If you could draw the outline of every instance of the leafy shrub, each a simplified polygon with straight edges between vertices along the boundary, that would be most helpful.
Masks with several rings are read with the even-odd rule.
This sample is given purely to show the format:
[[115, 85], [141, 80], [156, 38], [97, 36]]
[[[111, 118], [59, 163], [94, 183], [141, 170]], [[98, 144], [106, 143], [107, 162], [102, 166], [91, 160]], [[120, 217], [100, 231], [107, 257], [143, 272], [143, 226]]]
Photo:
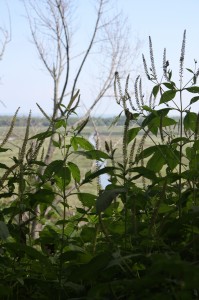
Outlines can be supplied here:
[[[154, 84], [148, 104], [144, 102], [141, 78], [137, 77], [135, 84], [135, 100], [131, 99], [129, 88], [129, 77], [127, 77], [123, 94], [119, 74], [115, 73], [115, 88], [116, 100], [123, 110], [125, 117], [123, 136], [122, 161], [116, 159], [116, 152], [110, 140], [105, 142], [105, 151], [93, 146], [81, 133], [88, 120], [72, 130], [68, 126], [68, 121], [71, 111], [67, 112], [66, 116], [56, 121], [49, 120], [49, 127], [46, 131], [29, 138], [30, 115], [28, 120], [24, 140], [19, 152], [18, 158], [14, 157], [11, 168], [1, 162], [0, 166], [4, 171], [1, 180], [1, 193], [0, 232], [1, 243], [0, 254], [0, 299], [164, 299], [198, 299], [199, 268], [198, 264], [199, 242], [198, 228], [199, 216], [199, 140], [199, 115], [191, 110], [191, 105], [199, 100], [198, 96], [191, 97], [189, 105], [184, 107], [183, 102], [183, 94], [195, 95], [199, 94], [199, 88], [196, 84], [199, 71], [187, 69], [191, 76], [189, 82], [183, 85], [184, 60], [186, 33], [184, 31], [180, 60], [180, 80], [179, 87], [172, 79], [172, 71], [168, 69], [169, 63], [166, 58], [166, 49], [163, 56], [163, 75], [160, 81], [156, 73], [151, 38], [149, 41], [151, 66], [149, 70], [144, 55], [143, 60], [146, 76]], [[99, 162], [105, 159], [110, 163], [106, 166], [83, 174], [71, 158], [74, 153], [87, 159]], [[62, 153], [62, 159], [54, 160], [46, 165], [42, 148], [46, 138], [53, 138], [53, 145]], [[97, 178], [98, 182], [96, 194], [82, 192], [81, 187]], [[70, 195], [77, 195], [80, 204], [73, 215], [68, 214]], [[109, 183], [103, 191], [100, 185], [99, 175], [109, 174]], [[13, 128], [16, 116], [14, 116], [11, 127], [1, 146], [1, 152], [10, 151], [4, 147]], [[178, 119], [168, 116], [171, 111], [179, 115]], [[144, 146], [148, 138], [154, 145]]]

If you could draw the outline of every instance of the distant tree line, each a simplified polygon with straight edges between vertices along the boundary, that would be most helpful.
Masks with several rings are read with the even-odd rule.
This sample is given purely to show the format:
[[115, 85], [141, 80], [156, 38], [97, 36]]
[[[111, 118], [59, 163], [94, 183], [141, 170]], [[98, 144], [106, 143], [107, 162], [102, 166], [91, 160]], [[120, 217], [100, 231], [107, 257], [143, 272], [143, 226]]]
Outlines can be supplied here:
[[[109, 126], [115, 121], [115, 117], [94, 117], [88, 121], [87, 126], [93, 126], [93, 122], [96, 126]], [[41, 127], [45, 127], [49, 126], [49, 121], [46, 119], [42, 117], [32, 117], [31, 122], [31, 126]], [[0, 116], [0, 127], [4, 127], [9, 126], [12, 120], [12, 116]], [[19, 117], [17, 117], [15, 124], [16, 127], [23, 127], [27, 125], [27, 117], [23, 116]], [[124, 125], [125, 118], [126, 117], [122, 116], [116, 121], [115, 126], [120, 126]], [[75, 124], [79, 119], [78, 117], [70, 117], [72, 118], [68, 119], [68, 125], [71, 126]]]

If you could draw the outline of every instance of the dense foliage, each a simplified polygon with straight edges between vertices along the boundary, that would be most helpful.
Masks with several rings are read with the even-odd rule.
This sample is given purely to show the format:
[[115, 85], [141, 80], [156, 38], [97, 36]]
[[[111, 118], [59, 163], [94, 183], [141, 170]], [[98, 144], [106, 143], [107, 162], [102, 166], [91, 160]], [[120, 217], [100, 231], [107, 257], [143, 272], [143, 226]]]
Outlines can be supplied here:
[[[111, 141], [106, 141], [104, 151], [100, 150], [97, 141], [94, 147], [82, 134], [88, 120], [84, 121], [75, 128], [71, 129], [68, 124], [71, 110], [60, 120], [50, 120], [47, 130], [29, 138], [30, 117], [29, 117], [24, 138], [18, 157], [12, 157], [12, 167], [1, 163], [0, 167], [4, 170], [0, 183], [1, 210], [0, 217], [0, 299], [159, 299], [198, 299], [199, 295], [199, 228], [199, 118], [197, 113], [191, 111], [191, 105], [199, 99], [199, 88], [196, 84], [199, 71], [187, 69], [192, 76], [188, 84], [183, 84], [185, 38], [184, 34], [180, 59], [180, 82], [179, 87], [172, 79], [172, 73], [164, 50], [163, 73], [162, 81], [158, 80], [154, 62], [152, 44], [150, 38], [150, 51], [151, 67], [149, 72], [144, 55], [143, 60], [146, 74], [149, 80], [154, 84], [149, 103], [144, 102], [140, 77], [135, 80], [135, 102], [131, 99], [129, 88], [129, 78], [127, 78], [123, 94], [119, 73], [115, 74], [115, 92], [117, 101], [125, 115], [122, 152], [122, 160], [118, 161], [115, 157], [117, 150], [113, 148]], [[43, 160], [43, 142], [52, 135], [54, 147], [59, 149], [63, 159], [54, 160], [46, 166]], [[83, 174], [71, 158], [74, 153], [88, 160], [97, 161], [97, 169]], [[98, 181], [96, 193], [81, 192], [85, 184], [91, 183]], [[80, 203], [70, 215], [69, 198], [75, 194]], [[101, 174], [109, 174], [109, 183], [103, 191], [100, 185]], [[1, 146], [1, 152], [9, 152], [6, 143], [15, 121], [15, 116], [10, 129]], [[191, 95], [188, 107], [183, 107], [183, 94]], [[168, 115], [172, 110], [179, 116], [178, 121]], [[145, 142], [148, 136], [154, 144], [147, 147]], [[107, 159], [107, 166], [100, 168], [99, 162]], [[137, 135], [142, 133], [141, 141], [137, 142]], [[52, 121], [56, 129], [52, 131]], [[76, 96], [72, 100], [75, 105]]]

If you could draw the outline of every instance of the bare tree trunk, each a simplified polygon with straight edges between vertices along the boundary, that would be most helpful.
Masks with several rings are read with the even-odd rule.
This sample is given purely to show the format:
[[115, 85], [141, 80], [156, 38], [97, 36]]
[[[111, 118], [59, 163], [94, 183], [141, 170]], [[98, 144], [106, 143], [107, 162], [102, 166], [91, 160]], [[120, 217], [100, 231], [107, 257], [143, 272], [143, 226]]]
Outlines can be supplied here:
[[[84, 119], [89, 116], [91, 112], [96, 105], [106, 94], [112, 85], [115, 72], [119, 70], [122, 75], [121, 67], [126, 66], [130, 56], [130, 49], [128, 41], [128, 36], [129, 32], [125, 22], [122, 21], [121, 15], [114, 14], [112, 17], [106, 12], [110, 6], [110, 0], [97, 0], [96, 15], [95, 21], [90, 32], [90, 39], [83, 52], [79, 56], [79, 66], [75, 68], [77, 73], [74, 73], [74, 66], [71, 54], [74, 50], [72, 46], [72, 39], [74, 35], [71, 28], [73, 11], [71, 6], [76, 2], [73, 0], [44, 0], [40, 1], [30, 0], [23, 0], [26, 10], [33, 41], [35, 45], [41, 61], [52, 79], [54, 87], [52, 120], [68, 117], [68, 113], [72, 108], [73, 98], [76, 92], [83, 71], [94, 50], [98, 52], [99, 60], [105, 62], [103, 68], [103, 76], [100, 89], [96, 91], [96, 95], [90, 107], [83, 118]], [[51, 161], [53, 153], [53, 135], [49, 141], [45, 161], [47, 164]], [[70, 95], [67, 105], [63, 103], [67, 95]]]

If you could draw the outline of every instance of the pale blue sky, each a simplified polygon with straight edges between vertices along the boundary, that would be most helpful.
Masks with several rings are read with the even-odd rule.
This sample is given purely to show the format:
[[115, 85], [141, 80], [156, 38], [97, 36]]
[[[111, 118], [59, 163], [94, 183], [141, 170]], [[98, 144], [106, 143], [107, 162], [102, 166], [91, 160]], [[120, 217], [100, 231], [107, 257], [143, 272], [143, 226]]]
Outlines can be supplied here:
[[[199, 0], [193, 0], [113, 0], [113, 4], [117, 6], [118, 12], [121, 8], [128, 19], [132, 34], [128, 37], [132, 44], [135, 43], [135, 37], [137, 36], [143, 41], [141, 51], [148, 59], [148, 35], [152, 37], [157, 72], [161, 72], [162, 64], [162, 54], [165, 46], [167, 49], [167, 56], [170, 62], [170, 66], [175, 74], [178, 75], [180, 51], [184, 28], [187, 30], [187, 37], [185, 66], [191, 69], [194, 65], [194, 59], [199, 60], [199, 20], [198, 16], [199, 8]], [[52, 89], [51, 81], [47, 73], [43, 71], [43, 67], [38, 57], [37, 53], [31, 40], [28, 23], [24, 16], [25, 14], [22, 2], [19, 0], [7, 0], [10, 11], [12, 30], [12, 39], [6, 49], [5, 55], [0, 63], [0, 99], [6, 106], [0, 105], [0, 115], [13, 114], [20, 105], [20, 114], [27, 114], [31, 108], [33, 114], [37, 115], [39, 111], [36, 106], [37, 101], [49, 114], [51, 111], [51, 101]], [[78, 20], [79, 24], [87, 22], [88, 28], [92, 18], [90, 6], [96, 0], [77, 0], [77, 5], [80, 5], [81, 9], [80, 14], [86, 15], [85, 22], [83, 18]], [[100, 106], [95, 109], [94, 114], [116, 114], [122, 110], [111, 101], [103, 100]], [[4, 0], [0, 0], [0, 25], [8, 24], [7, 19], [8, 16]], [[85, 99], [83, 95], [83, 102], [87, 101], [87, 106], [93, 99]], [[83, 43], [85, 33], [81, 33], [81, 38], [79, 42]], [[141, 56], [137, 63], [141, 65]], [[198, 110], [198, 104], [193, 109]], [[144, 71], [141, 69], [138, 75]], [[177, 75], [174, 79], [178, 80]]]

